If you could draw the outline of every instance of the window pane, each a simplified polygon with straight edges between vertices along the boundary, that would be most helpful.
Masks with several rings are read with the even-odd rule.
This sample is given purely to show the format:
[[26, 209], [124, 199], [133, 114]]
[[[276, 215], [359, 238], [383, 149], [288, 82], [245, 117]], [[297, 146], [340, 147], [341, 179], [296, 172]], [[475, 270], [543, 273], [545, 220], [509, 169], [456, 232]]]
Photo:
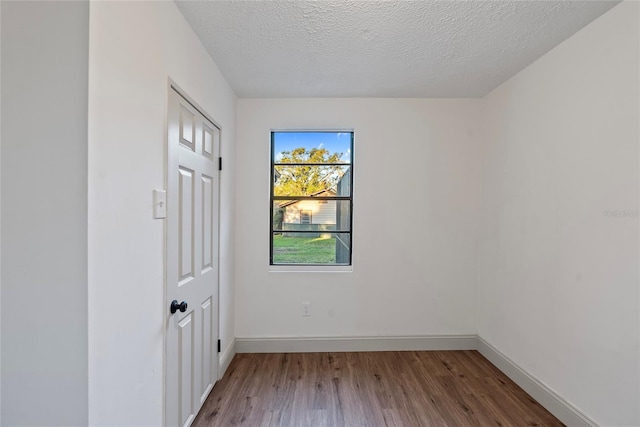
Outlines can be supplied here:
[[273, 157], [274, 163], [351, 163], [351, 140], [352, 134], [349, 132], [273, 132]]
[[[352, 164], [353, 132], [324, 131], [284, 131], [271, 133], [271, 205], [271, 264], [320, 265], [351, 265], [351, 248]], [[334, 200], [341, 197], [346, 200]]]
[[335, 233], [311, 232], [309, 233], [289, 233], [275, 234], [273, 237], [273, 264], [325, 264], [350, 265], [350, 247], [351, 243], [350, 233]]
[[272, 230], [295, 231], [323, 232], [330, 231], [350, 231], [350, 200], [330, 200], [314, 199], [312, 200], [277, 200], [273, 202], [273, 212], [272, 217], [273, 221]]
[[[308, 166], [306, 165], [302, 166], [274, 166], [274, 196], [312, 196], [323, 197], [340, 195], [341, 196], [350, 196], [350, 166]], [[343, 194], [337, 194], [340, 190]]]

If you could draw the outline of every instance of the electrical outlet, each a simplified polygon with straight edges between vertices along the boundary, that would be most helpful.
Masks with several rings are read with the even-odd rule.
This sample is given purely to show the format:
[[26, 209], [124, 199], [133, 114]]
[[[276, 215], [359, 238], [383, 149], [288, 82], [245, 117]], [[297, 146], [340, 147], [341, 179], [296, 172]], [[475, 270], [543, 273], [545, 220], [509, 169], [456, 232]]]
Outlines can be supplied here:
[[303, 302], [302, 305], [302, 316], [305, 317], [310, 317], [311, 315], [311, 303], [309, 302]]

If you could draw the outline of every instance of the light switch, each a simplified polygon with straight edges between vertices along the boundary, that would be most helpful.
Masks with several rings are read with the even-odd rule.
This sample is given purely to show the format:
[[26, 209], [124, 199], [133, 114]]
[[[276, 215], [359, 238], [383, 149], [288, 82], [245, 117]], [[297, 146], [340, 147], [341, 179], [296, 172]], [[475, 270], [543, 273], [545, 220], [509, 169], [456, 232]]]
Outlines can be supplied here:
[[153, 193], [154, 219], [159, 219], [166, 218], [166, 190], [154, 190]]

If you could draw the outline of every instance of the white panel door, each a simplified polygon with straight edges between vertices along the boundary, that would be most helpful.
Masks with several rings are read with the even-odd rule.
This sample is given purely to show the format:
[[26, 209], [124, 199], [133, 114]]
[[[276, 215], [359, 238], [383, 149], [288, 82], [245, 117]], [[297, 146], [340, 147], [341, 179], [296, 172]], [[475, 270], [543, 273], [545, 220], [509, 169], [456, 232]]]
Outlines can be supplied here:
[[220, 139], [220, 129], [203, 116], [198, 110], [174, 90], [170, 88], [168, 115], [168, 138], [166, 284], [166, 335], [165, 426], [189, 426], [197, 414], [217, 380], [218, 356], [217, 351], [218, 329], [218, 256], [219, 178], [218, 163]]

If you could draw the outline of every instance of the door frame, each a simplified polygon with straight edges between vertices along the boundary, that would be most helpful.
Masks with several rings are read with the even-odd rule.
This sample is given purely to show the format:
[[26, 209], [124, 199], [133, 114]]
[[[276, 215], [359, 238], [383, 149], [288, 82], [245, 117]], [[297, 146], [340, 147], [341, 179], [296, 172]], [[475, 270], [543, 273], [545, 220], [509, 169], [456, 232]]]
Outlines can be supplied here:
[[[211, 116], [170, 77], [168, 77], [165, 93], [164, 134], [164, 154], [163, 158], [164, 180], [163, 184], [165, 191], [169, 191], [168, 175], [169, 171], [169, 133], [168, 129], [169, 123], [169, 104], [171, 100], [171, 92], [174, 91], [186, 101], [206, 119], [219, 129], [220, 136], [219, 157], [222, 158], [222, 147], [223, 129], [219, 122], [215, 121]], [[168, 285], [167, 264], [167, 250], [168, 218], [165, 216], [163, 226], [163, 299], [164, 304], [162, 318], [163, 344], [162, 401], [162, 424], [166, 427], [167, 393], [167, 339], [169, 304], [167, 296]], [[218, 212], [217, 230], [218, 240], [217, 274], [218, 286], [215, 303], [217, 307], [217, 339], [220, 340], [220, 249], [221, 211], [220, 206], [222, 173], [219, 169], [218, 180], [218, 198], [216, 208]], [[220, 373], [220, 353], [216, 351], [217, 377]], [[216, 378], [213, 387], [220, 378]]]

